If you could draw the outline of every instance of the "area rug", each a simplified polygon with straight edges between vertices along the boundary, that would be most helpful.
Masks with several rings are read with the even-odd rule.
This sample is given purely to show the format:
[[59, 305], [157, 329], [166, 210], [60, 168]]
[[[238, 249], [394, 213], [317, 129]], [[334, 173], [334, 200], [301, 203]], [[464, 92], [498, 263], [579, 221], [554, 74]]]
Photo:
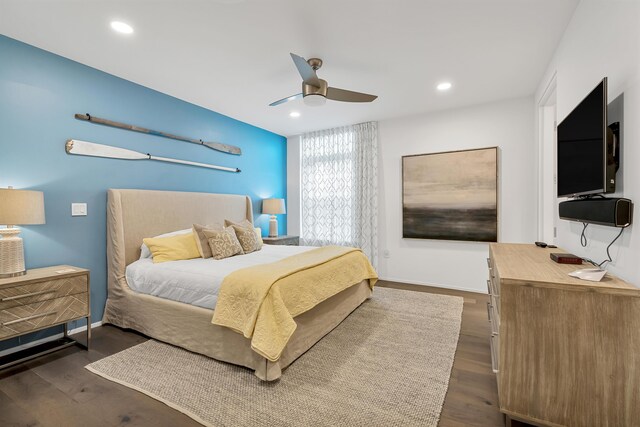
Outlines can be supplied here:
[[103, 377], [134, 389], [161, 401], [207, 426], [437, 426], [446, 393], [459, 335], [463, 302], [463, 298], [376, 287], [373, 297], [358, 308], [334, 330], [285, 370], [278, 381], [268, 383], [260, 381], [251, 370], [224, 363], [169, 345], [151, 340], [88, 365], [87, 369]]

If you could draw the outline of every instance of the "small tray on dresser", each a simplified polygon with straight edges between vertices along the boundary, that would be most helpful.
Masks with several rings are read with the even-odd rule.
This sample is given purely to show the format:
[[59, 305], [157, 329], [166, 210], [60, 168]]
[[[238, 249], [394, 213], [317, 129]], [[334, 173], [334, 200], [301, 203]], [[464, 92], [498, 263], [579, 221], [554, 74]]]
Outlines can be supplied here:
[[263, 243], [271, 245], [282, 245], [299, 246], [299, 236], [295, 236], [281, 235], [283, 236], [271, 237], [263, 237]]

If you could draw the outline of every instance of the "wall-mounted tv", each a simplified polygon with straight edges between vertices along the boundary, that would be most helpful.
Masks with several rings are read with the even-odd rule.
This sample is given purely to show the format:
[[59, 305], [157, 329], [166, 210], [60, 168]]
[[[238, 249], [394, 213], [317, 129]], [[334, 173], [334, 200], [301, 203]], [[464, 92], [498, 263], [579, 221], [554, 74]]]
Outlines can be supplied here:
[[604, 78], [585, 98], [557, 127], [557, 191], [558, 197], [575, 197], [615, 192], [615, 175], [617, 168], [618, 149], [617, 139], [607, 124], [607, 78]]

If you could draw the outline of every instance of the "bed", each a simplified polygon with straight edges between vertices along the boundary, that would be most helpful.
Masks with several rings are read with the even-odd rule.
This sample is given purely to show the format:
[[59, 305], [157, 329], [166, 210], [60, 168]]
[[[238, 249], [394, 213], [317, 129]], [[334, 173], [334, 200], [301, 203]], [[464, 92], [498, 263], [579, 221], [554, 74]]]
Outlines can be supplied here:
[[213, 309], [207, 308], [133, 291], [127, 282], [126, 267], [139, 259], [141, 239], [191, 227], [192, 223], [209, 224], [222, 223], [225, 219], [237, 222], [246, 219], [253, 222], [251, 198], [240, 195], [140, 190], [110, 189], [108, 193], [107, 210], [107, 238], [108, 294], [103, 323], [136, 330], [152, 338], [222, 361], [253, 369], [257, 377], [266, 381], [279, 379], [283, 370], [334, 328], [372, 294], [368, 279], [356, 283], [295, 318], [297, 328], [277, 361], [270, 361], [252, 350], [250, 340], [228, 328], [212, 324]]

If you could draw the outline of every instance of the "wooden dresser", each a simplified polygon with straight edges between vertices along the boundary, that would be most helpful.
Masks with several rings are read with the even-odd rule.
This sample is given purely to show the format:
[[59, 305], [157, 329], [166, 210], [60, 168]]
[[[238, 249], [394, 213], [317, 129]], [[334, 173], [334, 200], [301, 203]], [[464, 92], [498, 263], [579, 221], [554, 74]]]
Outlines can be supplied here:
[[26, 275], [10, 278], [0, 279], [0, 341], [59, 325], [64, 325], [64, 335], [58, 346], [44, 345], [46, 351], [38, 353], [37, 348], [3, 357], [0, 361], [0, 368], [10, 366], [20, 362], [77, 343], [67, 337], [67, 322], [86, 318], [87, 324], [86, 346], [88, 349], [90, 338], [90, 304], [89, 271], [85, 269], [63, 265], [28, 270]]
[[580, 268], [592, 268], [590, 264], [577, 265], [557, 264], [548, 257], [551, 252], [567, 252], [559, 248], [543, 249], [531, 244], [506, 244], [492, 243], [490, 248], [488, 288], [491, 295], [488, 308], [492, 331], [491, 343], [494, 368], [497, 374], [500, 411], [507, 415], [508, 425], [511, 418], [542, 426], [602, 427], [609, 426], [640, 426], [640, 289], [609, 274], [600, 282], [590, 282], [570, 277], [566, 274]]

